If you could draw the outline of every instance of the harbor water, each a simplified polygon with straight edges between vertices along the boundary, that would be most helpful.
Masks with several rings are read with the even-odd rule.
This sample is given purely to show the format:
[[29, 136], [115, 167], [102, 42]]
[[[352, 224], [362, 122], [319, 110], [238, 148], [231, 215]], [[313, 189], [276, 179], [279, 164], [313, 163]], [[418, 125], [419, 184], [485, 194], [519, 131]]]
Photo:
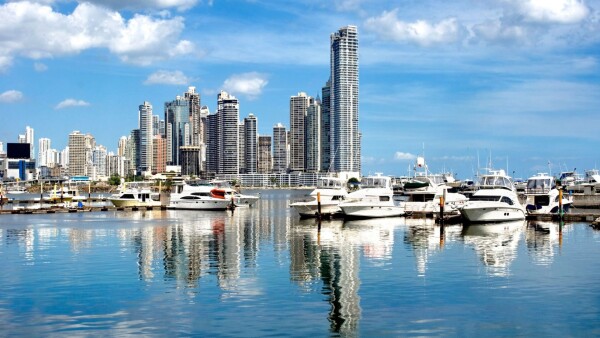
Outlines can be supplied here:
[[318, 225], [315, 219], [302, 220], [287, 205], [308, 191], [260, 190], [261, 200], [253, 207], [219, 212], [166, 210], [14, 215], [0, 215], [0, 336], [120, 336], [125, 335], [239, 337], [296, 336], [600, 336], [600, 232], [587, 223], [523, 222], [473, 226], [451, 225], [441, 228], [431, 219], [396, 218], [355, 221], [327, 220]]

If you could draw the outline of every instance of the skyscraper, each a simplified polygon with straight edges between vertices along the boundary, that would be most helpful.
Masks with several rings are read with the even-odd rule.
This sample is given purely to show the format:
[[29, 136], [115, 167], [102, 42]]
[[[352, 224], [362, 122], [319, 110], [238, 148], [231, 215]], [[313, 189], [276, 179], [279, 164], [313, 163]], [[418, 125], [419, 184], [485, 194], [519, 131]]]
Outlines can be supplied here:
[[245, 152], [245, 157], [244, 155], [246, 173], [257, 173], [258, 158], [257, 119], [253, 114], [249, 114], [249, 116], [244, 119], [244, 136], [245, 140], [244, 144]]
[[272, 137], [270, 136], [258, 136], [258, 159], [257, 170], [259, 174], [270, 174], [272, 171]]
[[273, 173], [286, 173], [287, 169], [287, 143], [287, 132], [285, 127], [280, 122], [273, 127], [273, 141], [272, 145], [273, 149]]
[[292, 96], [290, 99], [290, 171], [295, 171], [300, 172], [305, 171], [305, 118], [310, 98], [305, 92], [301, 92], [296, 96]]
[[319, 172], [321, 169], [321, 104], [319, 100], [312, 98], [310, 98], [305, 121], [305, 171], [310, 172]]
[[358, 35], [356, 26], [347, 26], [341, 28], [330, 36], [330, 102], [331, 144], [330, 155], [332, 159], [333, 171], [351, 173], [351, 175], [360, 175], [361, 167], [360, 159], [361, 151], [359, 125], [359, 84], [358, 61]]
[[139, 106], [139, 143], [137, 149], [139, 152], [139, 161], [137, 171], [139, 173], [150, 172], [152, 169], [152, 156], [154, 132], [153, 131], [153, 125], [154, 117], [152, 113], [152, 105], [148, 102], [144, 101], [144, 103]]
[[239, 174], [239, 126], [239, 103], [238, 99], [224, 91], [221, 91], [218, 96], [218, 120], [220, 135], [216, 135], [221, 139], [218, 150], [219, 155], [218, 174]]
[[191, 145], [195, 146], [199, 146], [200, 144], [204, 143], [202, 126], [201, 119], [201, 105], [200, 94], [196, 92], [196, 88], [192, 86], [188, 87], [188, 91], [184, 93], [184, 97], [188, 102], [189, 109], [189, 113]]
[[30, 145], [30, 158], [34, 160], [35, 156], [34, 149], [35, 151], [34, 144], [35, 140], [34, 139], [34, 131], [32, 127], [26, 126], [25, 139], [25, 143], [29, 143]]
[[179, 148], [182, 146], [186, 146], [191, 145], [190, 134], [190, 128], [189, 124], [190, 120], [189, 111], [189, 102], [187, 99], [177, 96], [175, 100], [170, 102], [165, 103], [165, 119], [167, 146], [166, 155], [168, 164], [176, 165], [180, 165], [179, 156]]
[[68, 150], [68, 172], [70, 176], [83, 176], [87, 174], [86, 169], [86, 144], [85, 135], [78, 131], [74, 131], [69, 135]]
[[321, 167], [321, 172], [327, 172], [330, 170], [331, 158], [331, 140], [330, 107], [330, 81], [328, 80], [326, 84], [322, 88], [321, 97], [322, 95], [321, 108]]
[[51, 147], [51, 140], [48, 138], [40, 138], [38, 141], [38, 159], [37, 161], [38, 167], [44, 166], [48, 166], [48, 153]]

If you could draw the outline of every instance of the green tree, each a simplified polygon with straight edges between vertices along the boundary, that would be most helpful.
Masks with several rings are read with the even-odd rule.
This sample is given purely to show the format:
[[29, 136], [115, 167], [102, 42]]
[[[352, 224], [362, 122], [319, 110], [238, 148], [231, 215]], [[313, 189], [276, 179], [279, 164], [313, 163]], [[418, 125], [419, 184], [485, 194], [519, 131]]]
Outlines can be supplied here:
[[119, 175], [118, 174], [114, 174], [109, 178], [108, 182], [110, 185], [117, 186], [121, 183], [121, 179]]

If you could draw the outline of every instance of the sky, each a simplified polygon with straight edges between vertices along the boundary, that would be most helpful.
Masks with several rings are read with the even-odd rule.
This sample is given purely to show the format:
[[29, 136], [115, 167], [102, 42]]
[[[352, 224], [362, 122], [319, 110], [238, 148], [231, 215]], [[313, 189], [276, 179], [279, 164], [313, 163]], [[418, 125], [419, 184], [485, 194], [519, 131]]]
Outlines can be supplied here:
[[329, 35], [345, 25], [357, 25], [359, 34], [359, 127], [362, 133], [362, 174], [409, 175], [417, 156], [424, 156], [431, 172], [453, 172], [459, 178], [472, 178], [481, 167], [505, 168], [514, 178], [526, 178], [538, 172], [556, 173], [576, 168], [578, 172], [599, 167], [600, 157], [600, 0], [458, 0], [454, 1], [306, 0], [287, 1], [269, 0], [228, 1], [224, 0], [92, 0], [84, 2], [67, 0], [5, 1], [0, 6], [0, 142], [15, 142], [27, 125], [35, 129], [35, 138], [51, 138], [53, 148], [61, 150], [68, 144], [68, 134], [75, 130], [91, 134], [110, 151], [116, 151], [118, 139], [137, 127], [138, 106], [148, 100], [153, 106], [154, 114], [164, 117], [164, 104], [194, 85], [201, 95], [201, 104], [215, 112], [218, 91], [226, 90], [240, 99], [240, 120], [252, 113], [258, 118], [258, 130], [261, 135], [272, 135], [272, 126], [279, 122], [289, 127], [289, 99], [301, 91], [316, 97], [329, 77]]

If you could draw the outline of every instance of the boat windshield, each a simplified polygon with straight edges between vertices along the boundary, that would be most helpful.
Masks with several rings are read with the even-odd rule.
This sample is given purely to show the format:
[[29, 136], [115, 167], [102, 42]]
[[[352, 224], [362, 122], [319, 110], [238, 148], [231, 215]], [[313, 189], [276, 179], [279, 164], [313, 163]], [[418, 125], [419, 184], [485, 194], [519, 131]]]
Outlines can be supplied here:
[[550, 191], [550, 189], [554, 188], [553, 179], [549, 177], [545, 177], [547, 178], [532, 178], [528, 180], [527, 185], [526, 192], [529, 193], [546, 193]]
[[391, 190], [391, 181], [390, 177], [378, 176], [368, 176], [370, 177], [366, 177], [362, 178], [361, 183], [362, 188], [390, 188]]
[[500, 200], [500, 196], [470, 196], [472, 197], [468, 200], [471, 201], [498, 201]]
[[344, 187], [344, 183], [341, 179], [328, 177], [326, 178], [320, 178], [317, 183], [317, 188], [334, 189], [339, 189]]
[[486, 175], [486, 176], [481, 177], [480, 182], [480, 188], [504, 188], [509, 190], [513, 190], [514, 186], [512, 181], [509, 177], [505, 176]]

